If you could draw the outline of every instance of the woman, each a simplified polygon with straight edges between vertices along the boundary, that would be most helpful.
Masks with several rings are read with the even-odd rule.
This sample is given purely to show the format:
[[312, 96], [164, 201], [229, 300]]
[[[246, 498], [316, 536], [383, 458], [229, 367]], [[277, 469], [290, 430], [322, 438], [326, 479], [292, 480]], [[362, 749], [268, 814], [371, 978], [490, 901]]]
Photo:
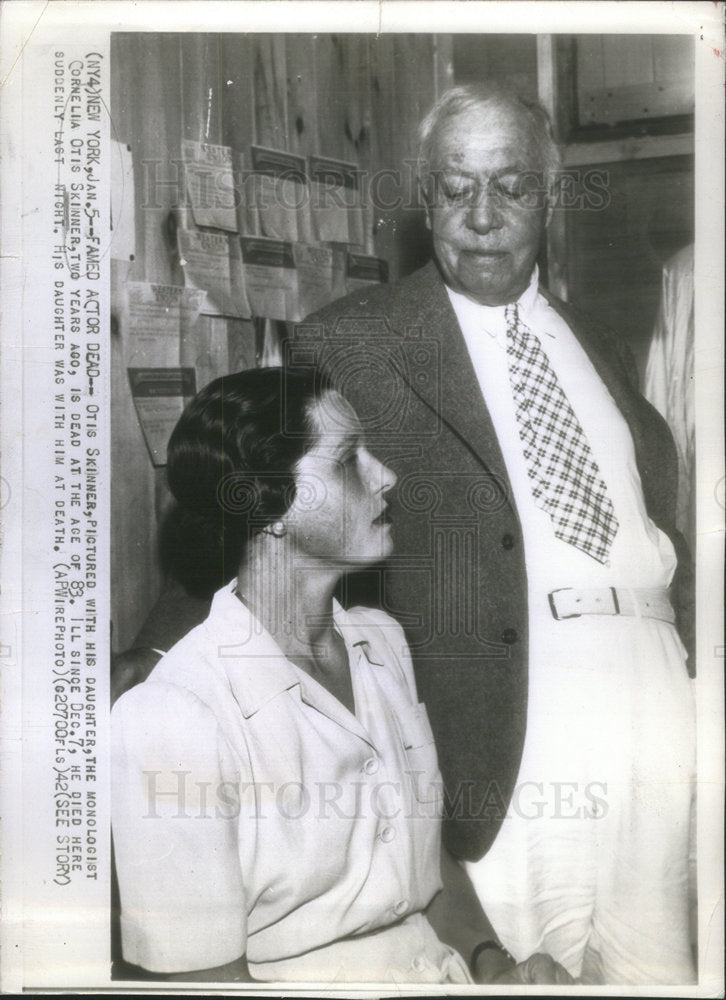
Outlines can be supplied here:
[[170, 650], [146, 681], [119, 699], [113, 713], [114, 839], [121, 898], [124, 959], [177, 980], [398, 981], [471, 982], [467, 965], [452, 944], [471, 957], [478, 981], [528, 981], [541, 955], [516, 968], [497, 943], [462, 871], [448, 858], [442, 867], [447, 886], [441, 893], [439, 819], [442, 796], [435, 750], [424, 706], [418, 703], [408, 650], [400, 627], [382, 611], [358, 608], [344, 612], [332, 594], [344, 571], [378, 562], [393, 549], [385, 497], [396, 477], [367, 451], [355, 412], [314, 370], [285, 374], [279, 369], [260, 369], [223, 377], [208, 385], [187, 407], [169, 442], [169, 485], [192, 530], [195, 555], [231, 579], [215, 596], [209, 617]]

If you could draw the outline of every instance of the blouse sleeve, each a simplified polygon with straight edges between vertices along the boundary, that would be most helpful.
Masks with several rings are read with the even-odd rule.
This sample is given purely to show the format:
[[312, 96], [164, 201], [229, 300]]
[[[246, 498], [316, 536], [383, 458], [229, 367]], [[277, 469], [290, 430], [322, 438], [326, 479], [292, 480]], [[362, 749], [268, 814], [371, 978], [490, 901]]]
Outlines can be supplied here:
[[235, 806], [235, 783], [239, 780], [233, 757], [211, 710], [191, 693], [166, 683], [148, 682], [129, 691], [116, 703], [112, 715], [112, 818], [115, 858], [121, 898], [121, 924], [124, 959], [150, 971], [164, 973], [185, 972], [215, 967], [238, 959], [246, 953], [247, 912], [238, 852], [238, 810]]

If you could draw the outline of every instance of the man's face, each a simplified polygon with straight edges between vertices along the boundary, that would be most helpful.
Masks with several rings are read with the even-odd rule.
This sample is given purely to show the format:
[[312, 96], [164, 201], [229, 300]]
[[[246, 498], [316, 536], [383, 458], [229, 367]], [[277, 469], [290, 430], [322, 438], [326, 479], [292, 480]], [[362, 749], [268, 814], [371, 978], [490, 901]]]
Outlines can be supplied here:
[[482, 304], [496, 306], [515, 301], [529, 284], [543, 232], [549, 220], [538, 155], [522, 119], [512, 110], [479, 107], [447, 120], [439, 133], [431, 167], [433, 176], [432, 195], [428, 216], [436, 256], [446, 282], [453, 289]]

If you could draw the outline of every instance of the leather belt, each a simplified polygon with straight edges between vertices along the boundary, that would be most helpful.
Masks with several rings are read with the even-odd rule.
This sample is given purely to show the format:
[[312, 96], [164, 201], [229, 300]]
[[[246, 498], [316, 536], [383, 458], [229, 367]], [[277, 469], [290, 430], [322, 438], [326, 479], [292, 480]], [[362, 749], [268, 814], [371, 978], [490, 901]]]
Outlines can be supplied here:
[[651, 618], [674, 624], [676, 619], [667, 588], [565, 588], [551, 592], [548, 597], [552, 614], [556, 621], [588, 615], [624, 616], [642, 618]]

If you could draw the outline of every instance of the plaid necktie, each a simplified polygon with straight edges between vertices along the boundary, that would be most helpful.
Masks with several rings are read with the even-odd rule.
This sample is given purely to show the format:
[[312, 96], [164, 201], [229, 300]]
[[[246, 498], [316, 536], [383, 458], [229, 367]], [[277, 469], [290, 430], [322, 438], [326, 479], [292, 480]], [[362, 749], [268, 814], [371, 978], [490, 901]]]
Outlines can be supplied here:
[[584, 432], [550, 365], [538, 339], [519, 318], [518, 308], [516, 304], [506, 306], [508, 367], [520, 436], [535, 504], [551, 516], [556, 537], [580, 549], [600, 563], [605, 563], [618, 528], [617, 517]]

